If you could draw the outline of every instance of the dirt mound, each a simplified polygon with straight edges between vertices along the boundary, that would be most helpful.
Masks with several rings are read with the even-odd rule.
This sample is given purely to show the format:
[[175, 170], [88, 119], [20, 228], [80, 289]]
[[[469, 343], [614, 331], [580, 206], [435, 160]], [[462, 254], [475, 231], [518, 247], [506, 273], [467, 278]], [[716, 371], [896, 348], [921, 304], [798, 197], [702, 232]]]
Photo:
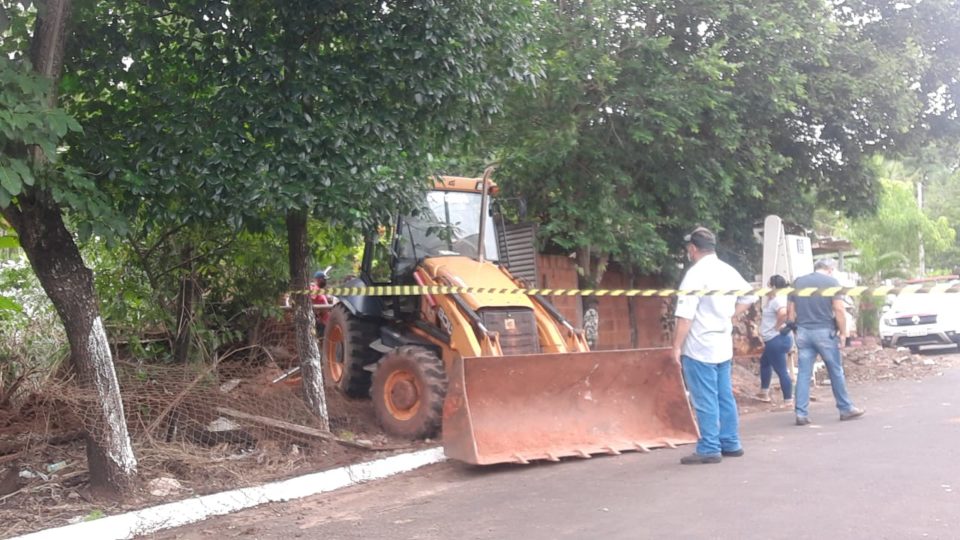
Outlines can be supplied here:
[[[844, 348], [842, 354], [845, 377], [850, 382], [866, 382], [907, 379], [920, 380], [924, 378], [941, 374], [944, 369], [957, 365], [959, 361], [954, 349], [924, 351], [919, 354], [912, 354], [906, 349], [896, 349], [882, 348], [869, 338], [856, 346]], [[733, 370], [733, 387], [741, 412], [746, 413], [779, 408], [782, 404], [776, 374], [773, 379], [771, 396], [773, 403], [763, 403], [756, 399], [760, 382], [758, 357], [736, 358]], [[822, 361], [818, 359], [815, 369], [815, 388], [829, 384], [829, 378]], [[791, 362], [792, 378], [796, 380], [796, 363], [794, 351], [793, 358], [787, 358]]]
[[906, 349], [885, 349], [878, 346], [868, 346], [844, 350], [844, 367], [847, 378], [853, 381], [875, 381], [897, 379], [918, 379], [941, 374], [944, 369], [956, 365], [957, 359], [952, 348], [948, 349], [945, 355], [943, 350], [924, 351], [919, 354], [912, 354]]

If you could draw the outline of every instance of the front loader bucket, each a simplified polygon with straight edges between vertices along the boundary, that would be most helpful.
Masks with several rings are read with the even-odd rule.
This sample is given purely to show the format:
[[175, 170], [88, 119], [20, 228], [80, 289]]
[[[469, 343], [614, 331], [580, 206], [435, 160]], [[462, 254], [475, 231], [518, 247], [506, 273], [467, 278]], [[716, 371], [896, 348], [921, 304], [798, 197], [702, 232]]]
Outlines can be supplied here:
[[640, 349], [634, 350], [465, 358], [455, 361], [448, 374], [449, 384], [443, 412], [443, 442], [447, 457], [472, 464], [521, 463], [542, 459], [555, 460], [567, 456], [589, 457], [594, 454], [638, 450], [696, 442], [698, 432], [683, 386], [680, 366], [672, 360], [670, 349]]

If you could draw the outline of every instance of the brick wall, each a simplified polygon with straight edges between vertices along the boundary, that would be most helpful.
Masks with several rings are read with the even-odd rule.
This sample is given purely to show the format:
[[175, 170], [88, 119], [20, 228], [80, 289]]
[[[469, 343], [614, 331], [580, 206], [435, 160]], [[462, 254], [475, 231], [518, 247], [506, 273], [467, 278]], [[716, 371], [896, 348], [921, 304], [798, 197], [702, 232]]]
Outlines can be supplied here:
[[[577, 289], [578, 285], [576, 269], [572, 260], [567, 257], [555, 255], [542, 255], [538, 255], [539, 288], [548, 288]], [[553, 296], [547, 298], [574, 326], [578, 327], [582, 325], [582, 317], [579, 297]]]
[[[640, 348], [663, 346], [667, 344], [662, 336], [661, 327], [661, 318], [664, 302], [661, 298], [652, 298], [600, 297], [599, 302], [599, 316], [600, 322], [597, 348], [601, 350], [611, 350], [633, 348], [633, 341], [632, 331], [636, 332], [636, 346]], [[540, 287], [578, 289], [576, 268], [574, 260], [568, 257], [555, 255], [540, 255], [538, 259], [538, 267], [540, 275]], [[582, 323], [580, 306], [581, 298], [556, 296], [549, 298], [563, 314], [578, 326]], [[629, 289], [631, 285], [628, 278], [615, 269], [608, 269], [600, 284], [600, 288], [617, 289]], [[660, 285], [653, 278], [640, 278], [635, 281], [634, 288], [656, 288]], [[629, 302], [634, 304], [635, 324], [631, 324], [629, 309]]]
[[[668, 342], [662, 337], [661, 318], [664, 307], [664, 300], [660, 298], [620, 297], [601, 297], [599, 301], [600, 317], [600, 326], [598, 348], [602, 350], [666, 346]], [[608, 269], [601, 281], [600, 286], [606, 289], [659, 288], [660, 283], [652, 278], [637, 278], [632, 284], [629, 278], [615, 269]], [[633, 304], [634, 320], [630, 319], [630, 304]]]

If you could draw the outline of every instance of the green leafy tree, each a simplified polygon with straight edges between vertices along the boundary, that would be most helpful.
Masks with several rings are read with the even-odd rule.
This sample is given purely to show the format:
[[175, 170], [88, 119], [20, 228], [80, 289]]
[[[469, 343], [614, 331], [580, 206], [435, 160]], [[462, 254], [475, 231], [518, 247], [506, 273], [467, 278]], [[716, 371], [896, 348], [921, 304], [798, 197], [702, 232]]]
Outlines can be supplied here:
[[956, 76], [956, 66], [934, 70], [937, 59], [952, 59], [957, 42], [932, 16], [956, 20], [955, 3], [938, 0], [927, 3], [859, 2], [836, 4], [808, 1], [719, 3], [603, 0], [594, 2], [542, 2], [538, 14], [547, 76], [535, 89], [521, 88], [508, 103], [508, 121], [491, 135], [499, 144], [504, 165], [499, 176], [507, 189], [527, 196], [548, 240], [578, 254], [586, 287], [597, 283], [607, 260], [614, 259], [644, 273], [669, 273], [675, 265], [676, 245], [683, 232], [698, 223], [721, 229], [721, 243], [742, 270], [757, 256], [751, 229], [766, 213], [776, 213], [808, 223], [817, 204], [854, 215], [868, 211], [877, 204], [878, 183], [868, 162], [873, 153], [908, 148], [934, 131], [919, 129], [950, 113], [952, 102], [947, 91], [946, 108], [931, 114], [927, 90]]
[[905, 167], [902, 163], [877, 157], [873, 162], [882, 186], [881, 196], [875, 213], [851, 220], [847, 227], [848, 235], [861, 253], [853, 268], [872, 284], [884, 279], [916, 275], [919, 265], [919, 240], [922, 236], [926, 253], [934, 257], [950, 248], [955, 242], [956, 232], [945, 217], [931, 218], [918, 206], [916, 196], [916, 184], [922, 173], [918, 170]]
[[[924, 213], [932, 220], [945, 219], [954, 230], [960, 229], [960, 144], [941, 141], [924, 148], [911, 159], [905, 159], [904, 162], [918, 171], [918, 181], [922, 182]], [[956, 274], [960, 268], [960, 239], [956, 239], [949, 248], [943, 251], [926, 254], [926, 266], [935, 272]]]
[[58, 146], [68, 132], [81, 129], [76, 121], [57, 106], [57, 83], [60, 78], [72, 3], [68, 0], [50, 0], [42, 2], [0, 2], [0, 100], [0, 211], [14, 229], [36, 275], [55, 307], [65, 328], [71, 348], [71, 364], [80, 378], [94, 387], [98, 398], [96, 423], [88, 428], [87, 453], [92, 487], [95, 492], [116, 493], [129, 487], [137, 466], [128, 434], [112, 359], [93, 284], [92, 273], [85, 265], [73, 236], [64, 223], [64, 209], [80, 210], [95, 216], [106, 206], [87, 176], [58, 162]]
[[[86, 126], [84, 139], [75, 141], [74, 161], [99, 172], [102, 188], [113, 195], [124, 215], [146, 215], [149, 222], [164, 224], [192, 220], [203, 228], [216, 221], [242, 230], [286, 226], [291, 289], [303, 292], [308, 285], [308, 219], [314, 216], [340, 228], [367, 227], [383, 221], [425, 186], [431, 155], [445, 151], [500, 111], [500, 95], [511, 83], [529, 80], [533, 71], [526, 52], [530, 31], [527, 3], [433, 2], [410, 5], [298, 1], [184, 1], [157, 6], [132, 2], [121, 6], [93, 1], [80, 13], [79, 54], [70, 60], [65, 85], [74, 89], [71, 107]], [[317, 350], [308, 295], [296, 294], [297, 340], [308, 398], [316, 413], [325, 418]]]

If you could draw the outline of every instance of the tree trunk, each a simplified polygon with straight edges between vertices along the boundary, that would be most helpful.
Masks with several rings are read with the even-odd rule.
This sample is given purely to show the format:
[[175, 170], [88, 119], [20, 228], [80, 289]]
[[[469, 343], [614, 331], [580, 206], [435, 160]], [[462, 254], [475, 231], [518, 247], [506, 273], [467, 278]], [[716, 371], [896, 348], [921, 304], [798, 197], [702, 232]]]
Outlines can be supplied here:
[[137, 465], [128, 433], [117, 379], [105, 330], [99, 312], [98, 302], [94, 290], [92, 273], [84, 264], [73, 238], [65, 226], [59, 208], [43, 193], [31, 192], [20, 197], [19, 208], [10, 207], [3, 212], [19, 234], [21, 244], [42, 286], [54, 305], [64, 325], [71, 349], [70, 363], [81, 385], [89, 385], [96, 393], [98, 399], [84, 415], [91, 489], [101, 495], [117, 495], [129, 490]]
[[599, 339], [599, 302], [597, 298], [592, 296], [588, 297], [584, 295], [581, 302], [582, 315], [584, 334], [587, 343], [591, 350], [596, 349]]
[[192, 331], [194, 322], [195, 308], [198, 295], [198, 290], [193, 263], [191, 262], [193, 253], [192, 246], [188, 245], [181, 250], [181, 260], [188, 262], [185, 273], [180, 279], [180, 285], [177, 300], [177, 325], [174, 342], [173, 355], [175, 363], [184, 364], [188, 362], [192, 345], [193, 335]]
[[[56, 308], [65, 328], [71, 348], [71, 364], [81, 382], [91, 385], [96, 392], [98, 402], [93, 404], [92, 414], [85, 415], [88, 465], [92, 492], [101, 495], [119, 495], [131, 487], [137, 465], [128, 433], [117, 379], [93, 284], [92, 272], [85, 267], [77, 246], [65, 225], [59, 208], [48, 193], [36, 188], [28, 188], [18, 198], [16, 203], [4, 209], [3, 213], [19, 235], [21, 244], [42, 286]], [[48, 103], [52, 106], [57, 102], [56, 87], [61, 73], [71, 4], [70, 0], [47, 0], [38, 12], [30, 49], [30, 57], [35, 71], [53, 81]], [[38, 147], [28, 149], [35, 170], [41, 169], [47, 160]]]
[[[608, 256], [604, 254], [598, 257], [593, 256], [590, 246], [577, 249], [578, 273], [578, 286], [582, 289], [592, 289], [598, 287], [607, 266]], [[586, 340], [591, 349], [596, 348], [599, 340], [599, 301], [597, 297], [589, 296], [583, 296], [581, 302], [583, 326]]]
[[[626, 296], [624, 298], [627, 302], [629, 325], [630, 323], [630, 331], [631, 347], [635, 349], [639, 347], [639, 323], [637, 314], [636, 297]], [[636, 281], [633, 275], [631, 274], [629, 282], [629, 288], [633, 290], [636, 286]]]
[[287, 226], [290, 274], [294, 305], [294, 323], [296, 331], [296, 341], [300, 364], [304, 394], [307, 404], [321, 421], [322, 429], [329, 431], [329, 419], [323, 383], [320, 354], [317, 339], [314, 314], [309, 289], [307, 222], [306, 213], [291, 210], [286, 217]]

